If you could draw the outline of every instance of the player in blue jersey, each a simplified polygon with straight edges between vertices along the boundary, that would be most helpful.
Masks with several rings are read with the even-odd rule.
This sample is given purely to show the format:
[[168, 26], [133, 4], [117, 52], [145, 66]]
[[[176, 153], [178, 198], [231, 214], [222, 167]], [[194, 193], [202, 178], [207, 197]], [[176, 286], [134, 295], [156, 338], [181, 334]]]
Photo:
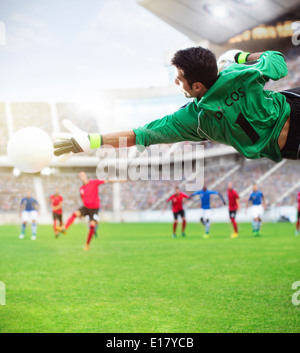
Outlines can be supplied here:
[[19, 212], [22, 219], [22, 222], [21, 233], [19, 236], [20, 239], [24, 239], [27, 222], [30, 221], [31, 223], [32, 236], [31, 237], [32, 240], [36, 240], [37, 230], [37, 226], [36, 222], [39, 209], [39, 205], [37, 201], [33, 198], [32, 199], [30, 191], [28, 191], [26, 197], [21, 200]]
[[211, 213], [210, 204], [210, 196], [213, 195], [218, 195], [221, 199], [225, 206], [227, 204], [226, 203], [223, 197], [218, 191], [208, 190], [206, 186], [204, 185], [202, 190], [196, 192], [189, 196], [192, 198], [196, 195], [199, 195], [201, 202], [200, 220], [202, 224], [203, 224], [205, 228], [205, 232], [203, 236], [204, 239], [209, 238], [210, 226], [210, 217]]
[[252, 203], [252, 214], [253, 220], [252, 222], [253, 234], [255, 237], [260, 236], [260, 231], [262, 219], [264, 212], [264, 210], [266, 207], [265, 201], [263, 193], [259, 190], [256, 183], [254, 183], [253, 186], [253, 191], [250, 196], [246, 205], [246, 211], [249, 206], [250, 203]]

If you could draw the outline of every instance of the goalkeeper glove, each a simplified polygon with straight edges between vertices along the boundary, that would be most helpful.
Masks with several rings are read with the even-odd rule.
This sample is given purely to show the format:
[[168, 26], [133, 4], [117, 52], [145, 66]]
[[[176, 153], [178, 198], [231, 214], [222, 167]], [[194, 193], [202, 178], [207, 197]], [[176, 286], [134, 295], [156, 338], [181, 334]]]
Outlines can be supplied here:
[[89, 134], [76, 126], [69, 120], [63, 120], [63, 124], [70, 133], [60, 133], [54, 134], [54, 140], [58, 139], [54, 143], [54, 155], [61, 158], [58, 159], [62, 162], [66, 161], [69, 158], [74, 154], [80, 153], [87, 152], [92, 149], [96, 149], [101, 146], [102, 142], [102, 138], [100, 134], [97, 133]]

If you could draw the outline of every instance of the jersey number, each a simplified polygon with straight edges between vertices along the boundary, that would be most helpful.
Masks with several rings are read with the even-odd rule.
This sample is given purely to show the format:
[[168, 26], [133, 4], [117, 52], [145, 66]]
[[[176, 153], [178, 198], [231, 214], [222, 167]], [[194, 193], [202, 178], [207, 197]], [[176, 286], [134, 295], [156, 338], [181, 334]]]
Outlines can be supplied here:
[[255, 143], [260, 139], [258, 138], [260, 138], [258, 134], [242, 113], [240, 113], [235, 121], [251, 140], [253, 145]]

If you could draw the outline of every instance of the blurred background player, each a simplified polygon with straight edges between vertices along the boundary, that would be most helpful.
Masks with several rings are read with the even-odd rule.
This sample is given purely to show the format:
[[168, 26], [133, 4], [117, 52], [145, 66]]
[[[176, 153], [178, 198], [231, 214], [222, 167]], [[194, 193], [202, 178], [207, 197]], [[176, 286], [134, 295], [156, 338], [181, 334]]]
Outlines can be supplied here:
[[59, 222], [59, 226], [61, 229], [63, 225], [62, 216], [62, 212], [63, 198], [59, 193], [57, 187], [54, 194], [50, 196], [50, 201], [52, 209], [53, 221], [53, 226], [54, 232], [56, 237], [59, 237], [60, 232], [57, 229], [57, 222]]
[[183, 208], [183, 199], [187, 198], [188, 200], [189, 196], [181, 192], [179, 187], [176, 187], [176, 193], [171, 196], [170, 196], [168, 200], [166, 200], [164, 211], [165, 211], [168, 202], [172, 201], [172, 209], [174, 217], [173, 230], [173, 238], [176, 238], [176, 231], [178, 223], [178, 216], [180, 216], [182, 220], [182, 233], [181, 233], [183, 237], [186, 235], [185, 232], [186, 223], [185, 212]]
[[102, 180], [89, 180], [85, 172], [79, 172], [79, 178], [83, 184], [80, 188], [80, 194], [83, 204], [84, 205], [74, 212], [67, 221], [64, 228], [58, 227], [57, 226], [57, 230], [66, 233], [66, 230], [73, 224], [74, 220], [78, 217], [82, 217], [89, 216], [89, 230], [87, 240], [85, 245], [84, 250], [89, 250], [89, 245], [92, 238], [95, 232], [95, 228], [99, 220], [99, 215], [98, 215], [100, 207], [100, 200], [98, 186], [106, 182]]
[[80, 188], [80, 194], [83, 204], [83, 206], [76, 210], [67, 221], [64, 228], [58, 227], [56, 229], [60, 232], [66, 233], [66, 230], [73, 224], [74, 220], [78, 217], [82, 217], [89, 216], [89, 230], [86, 242], [84, 249], [85, 251], [89, 250], [89, 246], [92, 238], [95, 232], [99, 220], [100, 200], [98, 187], [102, 184], [107, 183], [113, 183], [119, 181], [108, 181], [100, 180], [92, 179], [94, 180], [89, 180], [85, 172], [79, 172], [79, 178], [83, 184]]
[[224, 204], [225, 205], [227, 204], [226, 203], [222, 195], [217, 191], [212, 190], [208, 190], [206, 186], [204, 185], [202, 190], [196, 192], [191, 195], [190, 198], [192, 198], [197, 195], [199, 195], [201, 201], [200, 218], [201, 223], [203, 224], [205, 228], [205, 232], [203, 236], [204, 239], [209, 238], [210, 226], [210, 217], [211, 213], [210, 204], [210, 196], [213, 195], [218, 195]]
[[252, 202], [252, 214], [253, 220], [252, 224], [253, 230], [253, 235], [256, 237], [261, 235], [260, 232], [261, 225], [262, 219], [266, 205], [265, 200], [263, 194], [258, 188], [256, 183], [254, 183], [253, 186], [253, 191], [250, 196], [246, 206], [246, 211], [249, 206], [250, 202]]
[[299, 235], [300, 219], [300, 190], [297, 194], [297, 201], [298, 205], [297, 218], [296, 228], [295, 235], [297, 236]]
[[231, 181], [230, 183], [229, 181], [228, 186], [227, 193], [228, 197], [229, 215], [231, 223], [232, 223], [234, 229], [234, 233], [231, 236], [231, 238], [235, 238], [238, 237], [238, 228], [236, 220], [236, 213], [238, 212], [239, 208], [239, 201], [240, 199], [238, 193], [233, 189]]
[[19, 212], [20, 216], [22, 219], [21, 233], [19, 236], [20, 239], [24, 239], [25, 235], [26, 228], [27, 222], [31, 222], [31, 226], [32, 234], [31, 238], [32, 240], [36, 240], [37, 232], [37, 225], [36, 223], [38, 214], [39, 206], [38, 202], [33, 198], [31, 197], [31, 193], [32, 192], [28, 191], [26, 197], [25, 197], [21, 200]]

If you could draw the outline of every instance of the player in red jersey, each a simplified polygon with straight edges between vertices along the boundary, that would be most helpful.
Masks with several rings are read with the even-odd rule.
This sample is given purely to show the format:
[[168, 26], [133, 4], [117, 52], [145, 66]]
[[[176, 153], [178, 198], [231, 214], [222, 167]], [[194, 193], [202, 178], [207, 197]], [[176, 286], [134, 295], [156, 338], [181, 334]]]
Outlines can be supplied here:
[[76, 210], [70, 217], [67, 221], [65, 227], [58, 230], [66, 234], [66, 230], [72, 225], [74, 221], [77, 217], [89, 216], [89, 230], [86, 242], [84, 249], [85, 251], [89, 250], [89, 246], [92, 238], [95, 233], [96, 227], [99, 221], [100, 200], [98, 187], [102, 184], [107, 183], [113, 183], [117, 181], [92, 180], [89, 180], [85, 172], [80, 172], [79, 177], [83, 184], [80, 188], [80, 193], [83, 204], [83, 206]]
[[58, 189], [56, 189], [54, 194], [50, 196], [50, 201], [52, 209], [53, 221], [53, 227], [55, 235], [55, 237], [59, 237], [60, 232], [58, 231], [57, 226], [57, 221], [59, 222], [59, 226], [61, 229], [63, 225], [62, 216], [62, 212], [63, 198], [59, 193]]
[[232, 224], [234, 229], [234, 233], [231, 236], [231, 238], [235, 238], [238, 237], [238, 227], [235, 219], [236, 217], [236, 213], [238, 212], [239, 208], [239, 201], [240, 199], [238, 193], [233, 189], [232, 184], [233, 183], [229, 182], [227, 191], [229, 206], [229, 214], [230, 220]]
[[182, 234], [183, 238], [186, 235], [184, 231], [185, 231], [186, 223], [185, 212], [183, 208], [183, 199], [185, 198], [189, 198], [189, 196], [181, 192], [179, 187], [176, 187], [176, 193], [169, 197], [170, 198], [166, 201], [165, 208], [166, 208], [168, 202], [172, 200], [172, 208], [174, 217], [173, 230], [173, 238], [176, 238], [176, 231], [178, 223], [178, 216], [180, 215], [182, 219]]
[[295, 234], [297, 236], [299, 235], [300, 219], [300, 190], [297, 195], [298, 210], [297, 215], [296, 231]]

